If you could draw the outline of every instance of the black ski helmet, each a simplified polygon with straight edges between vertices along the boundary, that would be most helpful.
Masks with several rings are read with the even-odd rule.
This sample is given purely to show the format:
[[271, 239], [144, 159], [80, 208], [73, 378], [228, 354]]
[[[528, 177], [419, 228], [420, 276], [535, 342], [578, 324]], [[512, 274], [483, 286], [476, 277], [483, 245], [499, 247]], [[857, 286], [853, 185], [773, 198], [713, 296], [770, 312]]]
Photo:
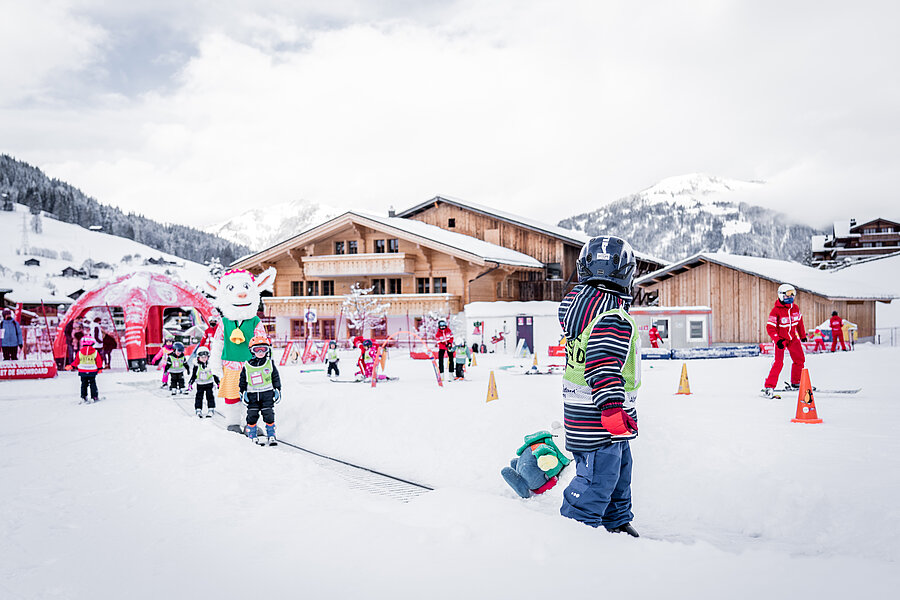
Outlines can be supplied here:
[[336, 348], [337, 346], [337, 345], [335, 340], [331, 340], [330, 342], [329, 340], [329, 348]]
[[632, 247], [626, 240], [613, 236], [599, 236], [591, 239], [584, 245], [576, 263], [579, 283], [592, 285], [603, 288], [620, 295], [629, 295], [636, 266], [636, 258]]
[[447, 323], [444, 319], [440, 319], [438, 323], [438, 327], [439, 329], [443, 329], [447, 327]]

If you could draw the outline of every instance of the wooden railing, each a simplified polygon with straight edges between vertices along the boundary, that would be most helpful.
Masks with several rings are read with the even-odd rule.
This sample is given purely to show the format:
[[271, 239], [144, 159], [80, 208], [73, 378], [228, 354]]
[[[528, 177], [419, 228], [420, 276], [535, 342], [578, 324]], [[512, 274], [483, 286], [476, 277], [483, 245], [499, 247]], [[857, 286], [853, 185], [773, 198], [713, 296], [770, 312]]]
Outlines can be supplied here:
[[415, 257], [404, 253], [371, 253], [368, 254], [307, 256], [301, 257], [305, 274], [309, 277], [342, 277], [374, 275], [407, 275], [415, 272]]
[[[385, 294], [370, 296], [390, 305], [386, 313], [390, 315], [421, 315], [433, 311], [444, 314], [454, 314], [463, 310], [461, 296], [449, 294]], [[341, 315], [344, 300], [344, 296], [296, 296], [280, 297], [263, 297], [266, 316], [286, 316], [302, 318], [310, 307], [320, 315]]]

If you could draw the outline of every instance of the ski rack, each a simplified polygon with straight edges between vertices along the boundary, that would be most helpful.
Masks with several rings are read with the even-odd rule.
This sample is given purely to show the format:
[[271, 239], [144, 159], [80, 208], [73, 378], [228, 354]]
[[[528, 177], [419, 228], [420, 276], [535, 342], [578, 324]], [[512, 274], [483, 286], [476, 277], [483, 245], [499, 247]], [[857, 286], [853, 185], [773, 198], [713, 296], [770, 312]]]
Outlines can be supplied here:
[[[294, 452], [302, 452], [318, 458], [317, 464], [335, 472], [348, 482], [352, 488], [387, 497], [406, 503], [415, 498], [434, 489], [428, 486], [357, 464], [320, 453], [303, 447], [278, 437], [278, 444], [292, 448]], [[195, 414], [182, 404], [181, 400], [189, 400], [193, 397], [182, 395], [172, 396], [172, 400], [188, 417], [197, 420]], [[224, 414], [215, 409], [214, 413], [217, 417], [224, 418]], [[213, 418], [214, 424], [225, 430], [223, 425]]]

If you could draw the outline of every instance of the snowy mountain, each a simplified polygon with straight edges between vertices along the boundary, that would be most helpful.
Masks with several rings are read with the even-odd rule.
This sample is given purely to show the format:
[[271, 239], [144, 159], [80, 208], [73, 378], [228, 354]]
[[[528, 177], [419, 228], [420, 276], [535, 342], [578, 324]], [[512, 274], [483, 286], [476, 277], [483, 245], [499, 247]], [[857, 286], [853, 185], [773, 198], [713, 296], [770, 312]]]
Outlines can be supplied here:
[[249, 210], [225, 221], [205, 228], [205, 231], [233, 242], [248, 247], [253, 251], [258, 251], [269, 247], [307, 229], [312, 226], [330, 219], [338, 213], [333, 209], [301, 200], [295, 200]]
[[765, 183], [724, 179], [703, 174], [690, 174], [665, 179], [653, 186], [592, 211], [571, 217], [560, 222], [560, 226], [583, 231], [591, 236], [612, 232], [629, 240], [636, 249], [674, 262], [698, 252], [719, 251], [803, 262], [809, 254], [811, 236], [820, 232], [806, 225], [792, 222], [782, 214], [743, 201], [764, 192]]
[[[181, 279], [197, 287], [203, 284], [209, 271], [207, 267], [149, 247], [126, 238], [111, 235], [54, 219], [46, 212], [36, 218], [25, 205], [13, 204], [14, 212], [0, 211], [0, 240], [0, 287], [14, 290], [7, 297], [16, 302], [37, 302], [58, 303], [75, 291], [92, 289], [97, 283], [117, 276], [137, 271], [148, 271], [162, 273]], [[67, 266], [85, 272], [85, 275], [65, 276], [61, 273]]]

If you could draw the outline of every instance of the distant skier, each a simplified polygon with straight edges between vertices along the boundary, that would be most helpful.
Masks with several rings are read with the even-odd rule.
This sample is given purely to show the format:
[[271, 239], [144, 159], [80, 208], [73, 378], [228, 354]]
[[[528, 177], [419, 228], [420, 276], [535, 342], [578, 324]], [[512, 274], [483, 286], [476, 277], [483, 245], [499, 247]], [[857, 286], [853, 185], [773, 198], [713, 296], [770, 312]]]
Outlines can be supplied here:
[[[280, 401], [281, 395], [280, 375], [271, 357], [269, 339], [264, 336], [253, 336], [248, 343], [252, 357], [244, 363], [239, 378], [239, 388], [241, 399], [247, 410], [245, 435], [259, 445], [276, 445], [274, 405]], [[267, 438], [258, 437], [257, 424], [261, 413], [265, 426]]]
[[[81, 382], [81, 389], [80, 394], [82, 403], [89, 403], [96, 402], [99, 398], [98, 389], [96, 381], [97, 375], [102, 371], [103, 363], [101, 355], [94, 347], [94, 340], [90, 335], [86, 335], [81, 338], [81, 350], [75, 354], [75, 358], [71, 364], [66, 366], [66, 370], [70, 370], [77, 369]], [[90, 398], [88, 398], [88, 390], [90, 390]]]
[[192, 369], [191, 377], [188, 384], [190, 388], [196, 381], [197, 387], [195, 398], [195, 412], [198, 417], [202, 417], [203, 400], [205, 395], [207, 406], [207, 417], [212, 417], [215, 409], [215, 401], [213, 391], [214, 385], [219, 385], [219, 378], [212, 370], [209, 363], [210, 352], [208, 348], [204, 346], [199, 346], [195, 354], [197, 360]]
[[762, 392], [765, 397], [774, 397], [774, 389], [783, 366], [785, 348], [790, 354], [792, 363], [790, 382], [790, 386], [795, 389], [799, 389], [800, 379], [805, 362], [803, 347], [801, 343], [807, 340], [800, 307], [795, 303], [796, 289], [790, 284], [784, 283], [777, 289], [778, 298], [769, 316], [766, 328], [768, 334], [775, 344], [774, 362], [765, 381]]
[[629, 441], [637, 436], [638, 429], [635, 405], [640, 381], [640, 338], [636, 325], [627, 311], [636, 263], [634, 252], [629, 243], [618, 237], [602, 236], [593, 238], [584, 245], [576, 264], [579, 283], [562, 301], [559, 308], [559, 321], [566, 335], [566, 366], [562, 388], [566, 449], [574, 455], [577, 473], [564, 492], [560, 514], [594, 527], [604, 526], [608, 531], [640, 537], [631, 523], [633, 519], [631, 494], [632, 458]]
[[652, 348], [659, 348], [663, 341], [660, 334], [655, 321], [651, 326], [648, 333], [650, 343]]
[[844, 320], [839, 316], [837, 311], [833, 311], [829, 321], [829, 323], [832, 335], [831, 353], [836, 351], [836, 345], [840, 340], [841, 350], [846, 351], [844, 340], [843, 330]]
[[187, 369], [186, 358], [184, 352], [184, 345], [180, 342], [175, 342], [171, 353], [167, 356], [164, 370], [169, 376], [169, 388], [172, 395], [185, 393], [185, 373]]
[[325, 355], [325, 359], [327, 363], [327, 375], [330, 379], [332, 376], [332, 370], [334, 373], [334, 377], [339, 377], [340, 373], [338, 365], [339, 360], [336, 341], [333, 340], [328, 343], [328, 349]]
[[444, 355], [447, 354], [448, 358], [448, 371], [450, 371], [454, 362], [453, 339], [453, 334], [447, 324], [446, 320], [442, 319], [438, 323], [438, 328], [435, 334], [435, 340], [438, 346], [438, 359], [439, 371], [442, 377], [444, 373]]
[[464, 374], [467, 363], [471, 366], [471, 359], [472, 355], [465, 340], [462, 340], [456, 344], [454, 349], [455, 361], [455, 380], [464, 380]]

